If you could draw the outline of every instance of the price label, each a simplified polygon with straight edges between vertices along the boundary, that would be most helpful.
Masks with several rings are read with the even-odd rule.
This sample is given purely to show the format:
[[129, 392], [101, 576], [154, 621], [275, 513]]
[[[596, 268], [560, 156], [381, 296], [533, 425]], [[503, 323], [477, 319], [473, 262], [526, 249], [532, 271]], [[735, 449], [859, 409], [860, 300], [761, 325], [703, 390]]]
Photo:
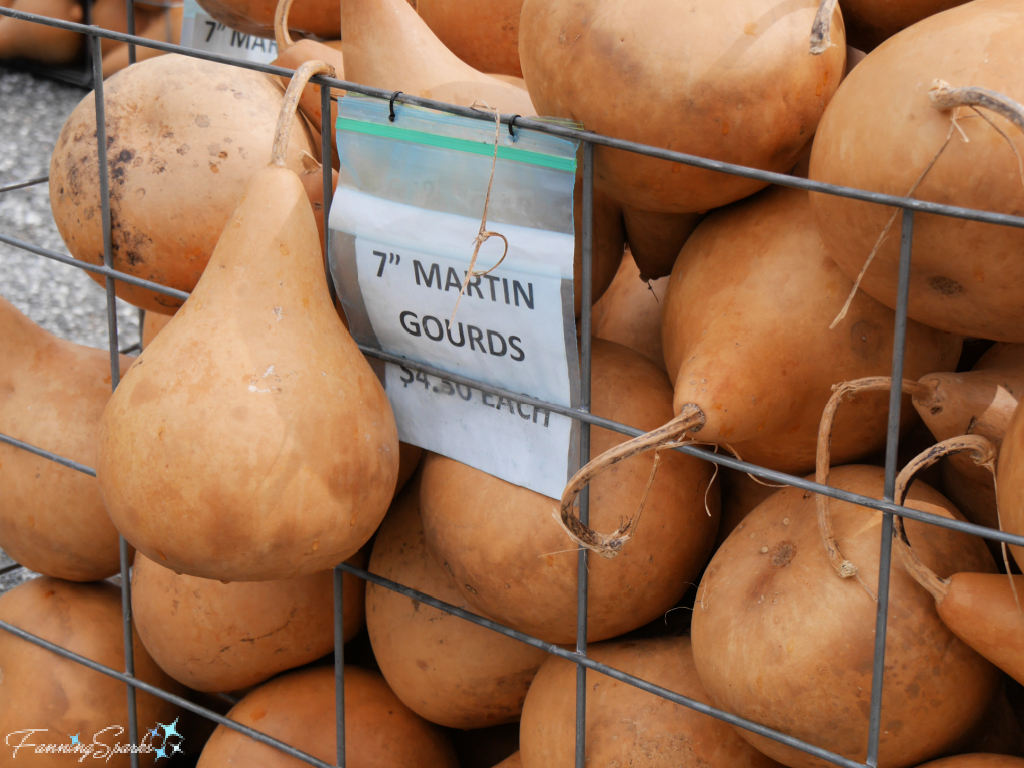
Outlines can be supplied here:
[[[480, 221], [377, 199], [339, 185], [330, 216], [332, 229], [357, 230], [360, 234], [335, 236], [332, 242], [332, 266], [354, 337], [362, 343], [511, 391], [568, 407], [578, 400], [578, 369], [572, 301], [573, 236], [502, 224], [500, 229], [509, 241], [509, 254], [493, 272], [471, 278], [453, 319], [452, 315], [468, 270], [471, 245]], [[578, 453], [578, 429], [572, 419], [512, 397], [503, 397], [397, 365], [386, 364], [383, 379], [397, 421], [400, 439], [455, 459], [551, 497], [559, 497]], [[495, 264], [501, 254], [502, 242], [493, 237], [481, 250], [476, 269], [481, 272]]]
[[195, 0], [185, 0], [182, 25], [182, 44], [194, 49], [233, 57], [240, 60], [267, 64], [271, 63], [279, 56], [275, 40], [238, 32], [211, 18], [198, 4]]
[[[572, 213], [576, 146], [572, 143], [527, 130], [496, 137], [493, 123], [396, 105], [394, 118], [388, 101], [347, 96], [338, 103], [339, 182], [330, 211], [330, 270], [355, 341], [409, 361], [409, 365], [374, 363], [395, 414], [400, 439], [553, 498], [559, 497], [579, 458], [579, 425], [554, 407], [578, 407], [580, 383], [573, 298], [574, 239]], [[475, 264], [470, 264], [485, 202], [490, 201], [487, 230], [502, 234], [484, 241]], [[429, 375], [415, 369], [416, 361], [453, 376]], [[508, 394], [498, 395], [456, 379], [489, 385]]]

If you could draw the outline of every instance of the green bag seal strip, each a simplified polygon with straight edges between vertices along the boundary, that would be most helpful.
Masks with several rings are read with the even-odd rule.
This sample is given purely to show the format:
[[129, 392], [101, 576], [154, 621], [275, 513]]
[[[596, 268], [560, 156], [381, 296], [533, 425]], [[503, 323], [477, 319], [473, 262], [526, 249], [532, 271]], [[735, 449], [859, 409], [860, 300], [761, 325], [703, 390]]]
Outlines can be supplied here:
[[[422, 132], [389, 125], [383, 125], [339, 117], [336, 126], [337, 130], [345, 130], [357, 133], [411, 142], [429, 146], [489, 156], [494, 156], [494, 143], [486, 143]], [[576, 168], [576, 157], [561, 157], [499, 145], [497, 158], [541, 166], [574, 173]]]

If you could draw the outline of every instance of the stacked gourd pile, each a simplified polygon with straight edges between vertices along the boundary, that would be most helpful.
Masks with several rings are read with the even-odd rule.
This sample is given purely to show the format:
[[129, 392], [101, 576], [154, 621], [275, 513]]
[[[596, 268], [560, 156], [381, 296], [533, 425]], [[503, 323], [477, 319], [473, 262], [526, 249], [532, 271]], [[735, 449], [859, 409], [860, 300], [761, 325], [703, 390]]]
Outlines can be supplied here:
[[[132, 597], [138, 677], [175, 692], [242, 696], [229, 717], [331, 762], [335, 758], [332, 566], [345, 561], [554, 644], [575, 642], [577, 555], [557, 520], [559, 502], [399, 442], [387, 397], [331, 300], [324, 274], [319, 95], [307, 76], [332, 70], [348, 81], [467, 105], [479, 100], [510, 114], [568, 116], [605, 135], [832, 183], [1006, 213], [1024, 212], [1022, 169], [1024, 8], [1017, 0], [841, 2], [855, 50], [847, 47], [843, 17], [826, 2], [817, 21], [820, 54], [809, 53], [812, 2], [617, 0], [418, 0], [342, 0], [343, 45], [318, 42], [316, 2], [275, 9], [281, 65], [301, 69], [287, 91], [276, 78], [169, 54], [117, 73], [105, 86], [113, 255], [117, 270], [192, 293], [185, 303], [119, 281], [117, 295], [148, 311], [144, 352], [124, 359], [113, 397], [107, 354], [54, 339], [0, 300], [0, 431], [97, 469], [97, 479], [0, 445], [0, 548], [44, 576], [0, 597], [0, 619], [117, 669], [124, 664], [118, 590], [101, 580], [118, 571], [118, 532], [135, 548]], [[679, 434], [767, 467], [881, 499], [899, 242], [892, 209], [597, 147], [595, 175], [593, 413], [648, 431], [672, 422]], [[881, 514], [791, 488], [770, 487], [668, 450], [647, 493], [655, 455], [641, 452], [600, 472], [590, 487], [590, 525], [607, 531], [633, 515], [645, 495], [643, 517], [614, 557], [589, 558], [589, 655], [600, 662], [859, 761], [867, 755]], [[922, 511], [1024, 534], [1024, 415], [1014, 413], [1024, 386], [1024, 237], [1019, 229], [918, 214], [915, 232], [901, 427], [910, 446], [897, 498]], [[373, 656], [345, 669], [348, 766], [456, 766], [452, 732], [518, 722], [520, 751], [501, 764], [536, 768], [574, 764], [575, 665], [395, 593], [345, 576], [343, 640], [366, 628]], [[892, 573], [879, 766], [901, 768], [947, 757], [950, 768], [1016, 765], [1024, 740], [1013, 705], [1024, 677], [1023, 581], [979, 539], [916, 521], [901, 522]], [[822, 765], [806, 754], [592, 672], [587, 675], [587, 754], [590, 765], [757, 767]], [[126, 718], [122, 685], [0, 631], [0, 733], [28, 727], [87, 734]], [[63, 239], [76, 258], [100, 264], [103, 253], [93, 95], [69, 117], [51, 160], [50, 199]], [[210, 738], [189, 737], [203, 767], [296, 764], [273, 749], [219, 726]], [[246, 0], [219, 0], [206, 10], [250, 31], [269, 30], [274, 10]], [[141, 725], [175, 718], [174, 707], [141, 693]], [[665, 630], [662, 617], [677, 605], [693, 611], [690, 634]], [[594, 456], [624, 444], [623, 435], [594, 429]], [[912, 473], [941, 459], [940, 467], [909, 489]], [[51, 755], [18, 755], [28, 765], [59, 765]]]

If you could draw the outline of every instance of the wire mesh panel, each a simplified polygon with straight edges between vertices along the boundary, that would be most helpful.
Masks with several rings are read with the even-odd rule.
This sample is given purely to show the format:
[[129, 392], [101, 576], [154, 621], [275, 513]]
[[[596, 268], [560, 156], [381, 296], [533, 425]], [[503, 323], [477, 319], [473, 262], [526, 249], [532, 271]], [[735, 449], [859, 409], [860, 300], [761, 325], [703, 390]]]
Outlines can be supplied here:
[[[333, 567], [337, 768], [344, 766], [346, 744], [342, 575], [346, 573], [576, 664], [575, 765], [580, 768], [586, 764], [587, 673], [598, 673], [844, 768], [877, 767], [879, 758], [894, 515], [1000, 542], [1024, 546], [1024, 537], [895, 504], [902, 391], [895, 385], [889, 395], [883, 499], [878, 500], [759, 466], [693, 444], [676, 446], [673, 450], [777, 483], [882, 512], [881, 538], [868, 739], [864, 764], [672, 691], [587, 657], [589, 550], [579, 549], [577, 573], [577, 617], [575, 651], [542, 640], [347, 563]], [[848, 188], [687, 155], [516, 115], [501, 115], [502, 123], [580, 141], [583, 145], [582, 226], [581, 404], [579, 408], [561, 406], [506, 390], [364, 346], [359, 347], [365, 356], [406, 367], [579, 420], [582, 464], [588, 462], [591, 453], [590, 426], [597, 426], [632, 438], [643, 434], [640, 430], [591, 414], [595, 146], [600, 146], [789, 187], [901, 209], [900, 257], [891, 375], [895, 383], [903, 380], [915, 214], [919, 212], [1024, 229], [1024, 218]], [[142, 690], [310, 764], [326, 768], [329, 764], [285, 743], [137, 678], [133, 655], [129, 547], [120, 537], [120, 571], [125, 657], [125, 670], [114, 670], [2, 621], [0, 629], [126, 684], [130, 744], [139, 744], [135, 691]], [[110, 177], [106, 153], [100, 152], [99, 173], [104, 258], [102, 266], [88, 264], [0, 233], [1, 242], [105, 277], [112, 388], [120, 382], [118, 329], [115, 311], [115, 285], [118, 280], [184, 301], [189, 294], [114, 270], [111, 234]], [[130, 62], [134, 62], [136, 44], [274, 75], [291, 76], [290, 70], [247, 62], [118, 33], [0, 8], [2, 15], [80, 32], [89, 35], [99, 147], [107, 146], [100, 39], [128, 42]], [[316, 84], [443, 111], [485, 121], [494, 120], [491, 113], [317, 76]], [[93, 477], [96, 470], [20, 440], [14, 435], [0, 435], [0, 441]], [[321, 87], [321, 154], [330, 158], [332, 147], [330, 87]], [[329, 211], [333, 192], [329, 163], [325, 162], [323, 178], [324, 211]], [[579, 495], [578, 514], [584, 526], [589, 522], [589, 491], [585, 486]], [[1, 193], [44, 181], [46, 177], [0, 186]], [[128, 0], [129, 30], [134, 30], [133, 3]], [[323, 249], [329, 257], [330, 238], [325, 234]], [[138, 754], [131, 755], [131, 766], [138, 766]], [[15, 566], [0, 568], [0, 576]]]

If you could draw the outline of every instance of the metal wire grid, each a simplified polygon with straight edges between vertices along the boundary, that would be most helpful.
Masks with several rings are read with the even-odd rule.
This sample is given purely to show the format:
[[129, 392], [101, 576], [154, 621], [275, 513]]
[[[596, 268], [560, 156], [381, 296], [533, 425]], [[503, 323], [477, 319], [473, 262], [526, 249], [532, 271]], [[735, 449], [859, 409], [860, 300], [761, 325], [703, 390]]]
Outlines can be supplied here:
[[[674, 450], [776, 482], [883, 512], [874, 657], [867, 756], [864, 764], [689, 698], [586, 657], [588, 578], [586, 549], [578, 553], [577, 650], [569, 651], [346, 563], [333, 568], [334, 584], [337, 756], [334, 767], [294, 747], [134, 677], [128, 545], [122, 536], [120, 543], [125, 672], [116, 671], [0, 620], [0, 629], [127, 684], [130, 743], [138, 744], [135, 692], [140, 689], [319, 768], [345, 768], [343, 606], [342, 574], [348, 573], [569, 661], [577, 665], [575, 767], [585, 767], [586, 674], [589, 669], [845, 768], [877, 768], [894, 514], [996, 541], [1024, 546], [1023, 537], [893, 504], [901, 403], [901, 388], [891, 388], [886, 445], [884, 499], [877, 500], [765, 468], [694, 446], [683, 446]], [[902, 208], [900, 263], [891, 375], [895, 381], [902, 380], [915, 211], [1024, 229], [1024, 218], [848, 188], [679, 153], [515, 115], [501, 115], [502, 123], [581, 141], [583, 145], [582, 306], [581, 331], [581, 407], [562, 407], [360, 345], [364, 355], [402, 365], [492, 394], [509, 396], [580, 421], [581, 462], [589, 458], [591, 425], [633, 437], [641, 430], [590, 414], [594, 146], [601, 145], [687, 165], [791, 187]], [[99, 147], [106, 145], [100, 37], [129, 43], [129, 61], [135, 63], [135, 44], [288, 78], [294, 71], [232, 58], [0, 7], [0, 15], [80, 32], [90, 37]], [[113, 270], [112, 262], [108, 170], [104, 152], [99, 162], [104, 246], [104, 266], [91, 265], [0, 233], [0, 242], [106, 277], [109, 343], [113, 389], [120, 380], [114, 286], [117, 279], [183, 300], [189, 294]], [[316, 75], [312, 83], [484, 120], [494, 119], [489, 113]], [[0, 433], [0, 441], [95, 477], [94, 469]], [[321, 129], [322, 157], [331, 157], [330, 88], [321, 88]], [[579, 496], [579, 519], [588, 523], [589, 499], [586, 487]], [[324, 173], [324, 210], [326, 219], [333, 193], [330, 174]], [[0, 193], [47, 181], [44, 177], [0, 187]], [[134, 33], [132, 0], [127, 0], [129, 28]], [[138, 767], [138, 754], [130, 754], [132, 768]], [[327, 254], [330, 231], [326, 231], [324, 247]], [[328, 269], [328, 285], [334, 290]]]

